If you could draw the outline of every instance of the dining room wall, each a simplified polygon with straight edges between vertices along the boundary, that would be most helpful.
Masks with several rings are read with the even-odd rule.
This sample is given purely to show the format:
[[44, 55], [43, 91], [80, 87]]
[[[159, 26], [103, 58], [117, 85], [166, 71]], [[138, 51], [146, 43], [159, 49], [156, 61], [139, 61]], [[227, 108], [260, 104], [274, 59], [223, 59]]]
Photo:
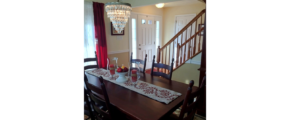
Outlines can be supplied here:
[[156, 15], [162, 16], [163, 14], [163, 8], [158, 8], [154, 5], [150, 5], [148, 6], [136, 7], [132, 8], [132, 12], [141, 13], [143, 14]]
[[186, 63], [184, 64], [180, 67], [173, 71], [172, 76], [172, 80], [180, 82], [187, 84], [189, 84], [190, 80], [193, 80], [194, 82], [194, 86], [198, 86], [199, 84], [199, 73], [200, 73], [198, 69], [200, 68], [200, 65], [190, 63]]
[[[118, 57], [118, 62], [121, 66], [122, 63], [126, 65], [129, 60], [129, 27], [128, 22], [126, 25], [124, 29], [124, 35], [111, 35], [111, 22], [107, 15], [106, 11], [104, 11], [104, 18], [106, 33], [107, 45], [108, 57], [111, 61], [113, 58], [114, 57]], [[90, 1], [95, 2], [104, 3], [104, 4], [108, 2], [117, 2], [117, 0], [84, 0], [86, 1]]]

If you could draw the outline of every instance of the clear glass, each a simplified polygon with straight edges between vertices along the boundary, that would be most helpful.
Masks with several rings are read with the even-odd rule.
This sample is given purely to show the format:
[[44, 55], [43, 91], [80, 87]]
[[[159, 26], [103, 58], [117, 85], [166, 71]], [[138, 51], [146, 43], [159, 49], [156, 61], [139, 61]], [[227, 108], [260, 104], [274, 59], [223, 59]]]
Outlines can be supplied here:
[[152, 24], [152, 20], [148, 20], [148, 24]]
[[136, 35], [137, 37], [136, 33], [137, 29], [136, 31], [137, 27], [136, 29], [136, 19], [134, 18], [132, 18], [132, 50], [133, 54], [132, 59], [136, 59], [137, 44], [137, 40]]
[[146, 24], [146, 20], [144, 19], [142, 19], [142, 24]]
[[116, 61], [116, 62], [114, 66], [115, 69], [119, 68], [118, 67], [118, 61], [117, 63], [118, 59], [119, 58], [115, 57], [112, 59]]
[[109, 66], [110, 62], [109, 58], [107, 58], [107, 70], [109, 70]]
[[159, 30], [160, 25], [159, 21], [156, 21], [156, 46], [155, 44], [156, 49], [156, 51], [159, 45], [159, 41], [160, 35], [159, 37], [160, 33], [160, 28]]
[[[140, 62], [136, 62], [137, 64], [136, 68], [132, 69], [132, 71], [130, 71], [130, 75], [129, 76], [131, 79], [132, 84], [135, 85], [137, 84], [139, 79], [140, 79], [140, 70], [139, 66]], [[136, 74], [132, 74], [133, 69], [135, 72], [136, 70]]]
[[110, 79], [113, 79], [114, 76], [116, 71], [114, 70], [109, 70], [110, 72]]
[[141, 71], [140, 66], [140, 62], [136, 62], [137, 64], [137, 68], [136, 66], [137, 70], [137, 82], [140, 78], [140, 69]]

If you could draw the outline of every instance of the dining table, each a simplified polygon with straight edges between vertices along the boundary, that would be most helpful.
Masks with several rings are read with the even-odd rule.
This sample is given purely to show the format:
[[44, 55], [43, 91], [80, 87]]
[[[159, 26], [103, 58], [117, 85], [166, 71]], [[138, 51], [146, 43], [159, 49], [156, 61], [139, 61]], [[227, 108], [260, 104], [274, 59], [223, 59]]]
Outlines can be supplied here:
[[[146, 73], [142, 73], [140, 78], [139, 80], [164, 88], [177, 92], [181, 93], [182, 94], [168, 104], [163, 103], [150, 98], [131, 90], [106, 80], [104, 80], [104, 82], [110, 102], [110, 103], [121, 111], [128, 116], [128, 118], [132, 119], [141, 120], [156, 120], [163, 119], [174, 112], [177, 108], [181, 106], [185, 97], [188, 86], [188, 84], [183, 83], [172, 80], [170, 80], [157, 76], [150, 76], [152, 75]], [[93, 75], [85, 73], [88, 79], [88, 82], [97, 87], [100, 87], [100, 83], [97, 77]], [[195, 86], [192, 87], [192, 92], [196, 91], [199, 88]]]

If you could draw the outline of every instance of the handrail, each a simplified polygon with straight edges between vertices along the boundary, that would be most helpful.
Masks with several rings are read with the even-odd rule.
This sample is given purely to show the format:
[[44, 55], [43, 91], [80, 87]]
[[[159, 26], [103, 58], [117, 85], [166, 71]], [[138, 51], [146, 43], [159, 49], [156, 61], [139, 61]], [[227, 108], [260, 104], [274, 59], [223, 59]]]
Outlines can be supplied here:
[[182, 29], [169, 41], [164, 45], [162, 45], [164, 46], [159, 49], [162, 50], [173, 41], [182, 33], [193, 23], [198, 20], [199, 17], [203, 15], [203, 12], [204, 14], [206, 10], [205, 9], [203, 10], [196, 16], [195, 17], [194, 19], [193, 19]]
[[202, 27], [199, 31], [187, 40], [182, 44], [179, 46], [181, 47], [185, 45], [186, 44], [197, 35], [203, 31], [204, 27]]

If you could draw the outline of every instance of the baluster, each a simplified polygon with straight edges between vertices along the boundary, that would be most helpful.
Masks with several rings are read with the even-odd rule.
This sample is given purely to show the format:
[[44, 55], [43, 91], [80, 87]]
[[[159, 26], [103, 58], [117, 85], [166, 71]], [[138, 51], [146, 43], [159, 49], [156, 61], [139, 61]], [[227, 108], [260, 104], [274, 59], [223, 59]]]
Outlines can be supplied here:
[[[157, 53], [157, 57], [158, 55], [157, 60], [158, 65], [160, 62], [160, 54], [161, 50], [160, 52], [160, 46], [158, 46]], [[157, 72], [159, 72], [159, 68], [157, 68]], [[153, 69], [154, 69], [154, 68], [153, 67]]]
[[[164, 62], [165, 66], [167, 62], [166, 63], [167, 59], [167, 45], [165, 48], [165, 64]], [[163, 69], [163, 72], [166, 73], [166, 69]]]
[[183, 54], [183, 50], [182, 52], [183, 48], [184, 47], [180, 46], [180, 54], [181, 60], [180, 58], [180, 63], [181, 65], [183, 58], [182, 60]]
[[189, 41], [187, 45], [188, 45], [188, 55], [187, 53], [188, 57], [187, 59], [189, 59], [191, 57], [190, 54], [190, 48], [191, 46], [190, 45], [191, 41]]
[[179, 63], [179, 54], [180, 44], [178, 42], [177, 46], [177, 50], [176, 63], [176, 67], [178, 67]]
[[180, 56], [180, 60], [179, 64], [183, 63], [182, 62], [182, 55], [183, 57], [182, 52], [182, 45], [180, 48], [181, 53]]
[[183, 63], [185, 63], [186, 53], [185, 49], [186, 51], [186, 44], [183, 45], [184, 47], [183, 59]]
[[[169, 59], [168, 60], [168, 65], [170, 65], [170, 57], [171, 59], [170, 54], [171, 50], [170, 52], [171, 44], [170, 42], [169, 46], [169, 50], [168, 55]], [[168, 70], [167, 70], [168, 72], [170, 71]]]
[[[185, 38], [185, 42], [183, 43], [186, 43], [187, 39], [187, 29], [186, 27], [185, 34], [186, 32]], [[184, 53], [184, 54], [188, 53], [186, 52], [186, 48], [185, 46]]]
[[173, 43], [172, 47], [173, 45], [172, 52], [172, 58], [174, 58], [176, 60], [174, 56], [174, 52], [175, 48], [174, 46], [174, 42], [173, 40]]
[[[191, 44], [193, 43], [191, 42], [192, 40], [191, 38], [190, 43], [189, 52], [191, 49], [191, 53], [189, 54], [192, 54], [191, 46], [193, 46]], [[192, 37], [192, 24], [191, 24], [190, 37]]]
[[183, 44], [183, 33], [182, 31], [181, 38], [181, 44]]
[[[198, 51], [202, 50], [201, 49], [200, 46], [201, 38], [202, 36], [200, 31], [199, 42]], [[202, 14], [201, 16], [201, 25], [202, 23]]]
[[187, 47], [185, 42], [184, 47], [184, 61], [183, 61], [184, 63], [187, 57], [186, 56], [187, 51], [186, 53], [186, 49]]
[[[194, 38], [194, 42], [193, 53], [194, 56], [196, 49], [195, 45], [196, 47], [196, 40], [197, 42], [196, 38], [197, 40], [196, 36], [197, 38], [197, 34]], [[198, 25], [197, 27], [197, 22], [198, 18], [195, 23], [196, 23], [195, 26], [195, 35], [197, 33], [197, 29]]]

